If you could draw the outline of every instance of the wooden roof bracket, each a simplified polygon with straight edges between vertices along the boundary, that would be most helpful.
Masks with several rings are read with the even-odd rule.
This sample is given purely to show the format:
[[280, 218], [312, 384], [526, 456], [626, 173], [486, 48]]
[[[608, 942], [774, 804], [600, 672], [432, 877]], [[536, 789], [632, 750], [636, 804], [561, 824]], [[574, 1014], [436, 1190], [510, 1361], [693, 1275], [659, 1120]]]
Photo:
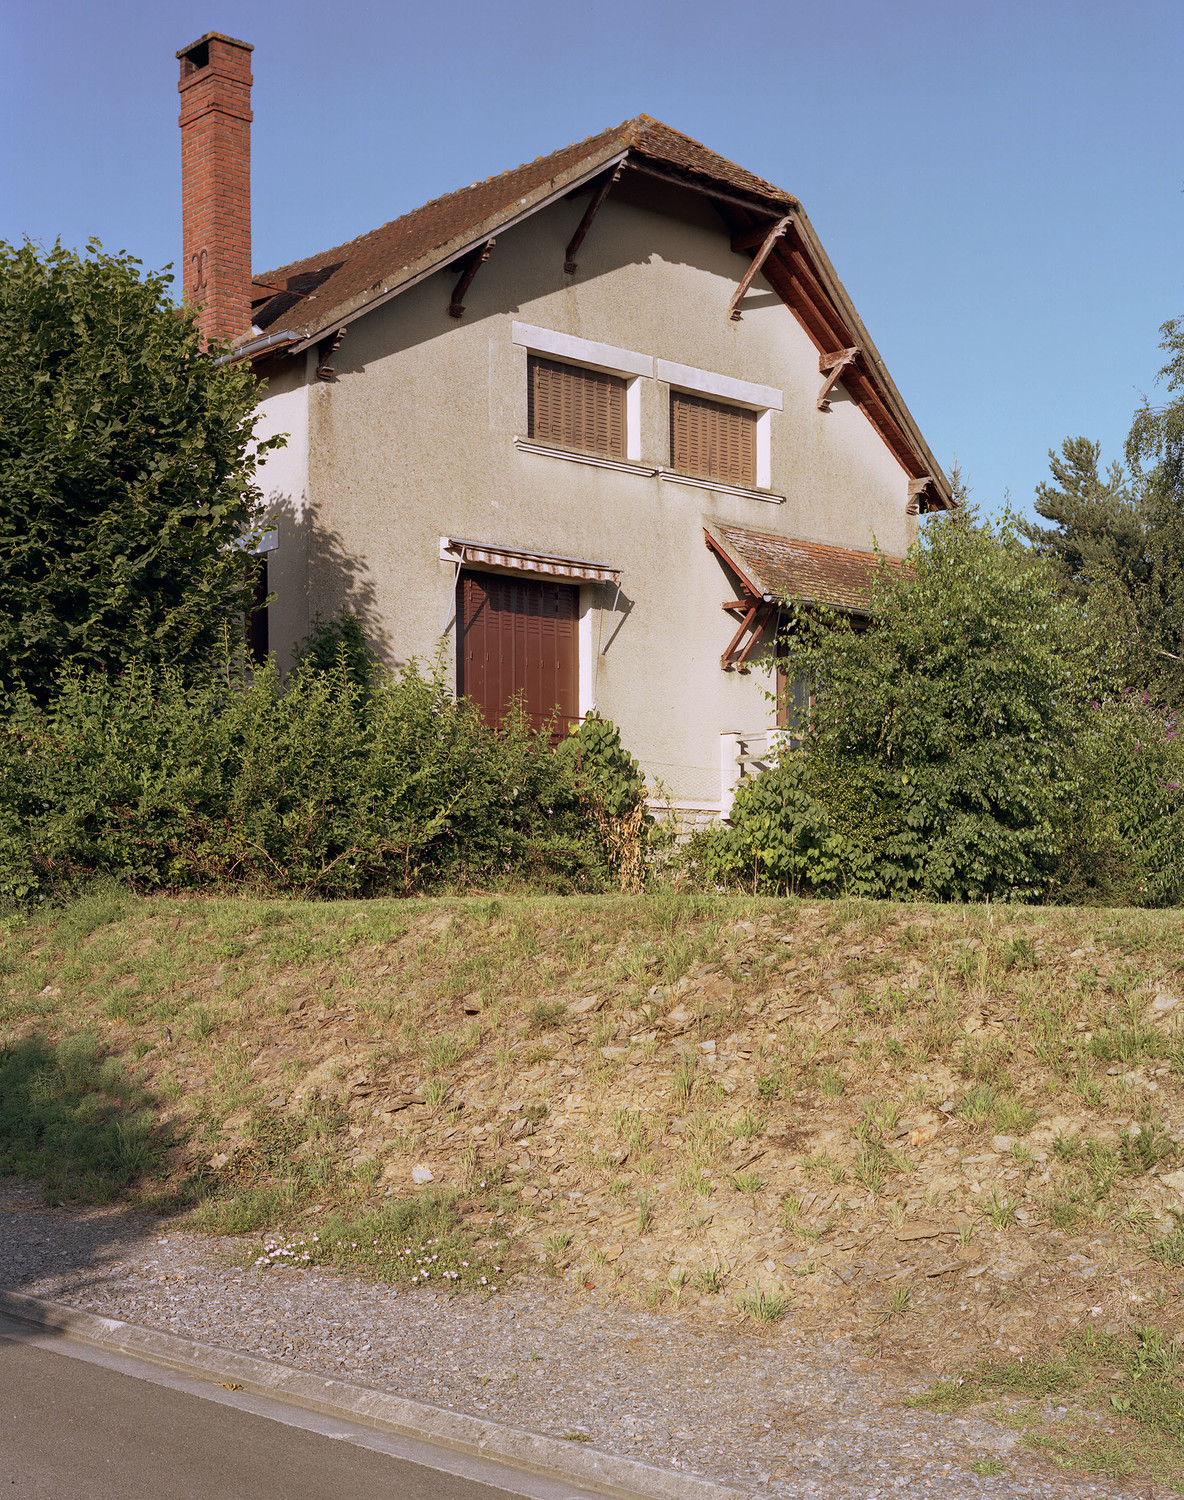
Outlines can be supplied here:
[[447, 310], [450, 316], [458, 319], [462, 317], [465, 310], [464, 299], [479, 269], [487, 261], [496, 241], [492, 236], [476, 248], [468, 258], [466, 266], [456, 284]]
[[315, 375], [317, 380], [328, 383], [335, 383], [337, 378], [334, 367], [330, 362], [340, 347], [347, 331], [345, 326], [341, 326], [334, 334], [318, 343], [318, 359]]
[[[723, 602], [721, 607], [726, 611], [743, 611], [743, 618], [720, 659], [721, 670], [737, 669], [745, 672], [748, 659], [757, 644], [770, 612], [778, 610], [779, 602], [774, 596], [761, 590], [759, 585], [742, 570], [740, 565], [705, 527], [704, 538], [709, 551], [713, 551], [740, 582], [742, 597]], [[751, 630], [751, 636], [737, 656], [737, 649], [746, 633]]]
[[852, 365], [861, 351], [858, 346], [822, 354], [819, 360], [819, 371], [827, 376], [817, 399], [817, 409], [821, 411], [829, 411], [831, 406], [830, 394], [846, 370]]
[[566, 248], [563, 269], [565, 274], [574, 274], [577, 269], [577, 263], [574, 258], [582, 243], [592, 223], [612, 188], [618, 182], [627, 161], [623, 158], [610, 173], [605, 176], [593, 193], [591, 199], [573, 236]]
[[728, 304], [728, 316], [731, 321], [741, 321], [740, 303], [777, 243], [786, 233], [792, 221], [792, 216], [787, 215], [783, 217], [767, 230], [757, 252]]
[[926, 489], [933, 485], [933, 477], [929, 475], [922, 475], [909, 481], [908, 488], [908, 497], [906, 508], [906, 515], [917, 515], [927, 511], [928, 507], [926, 502], [922, 498]]
[[747, 671], [747, 662], [757, 644], [770, 616], [779, 609], [776, 601], [763, 601], [750, 625], [751, 633], [744, 647], [732, 664], [736, 670], [743, 672]]
[[761, 599], [754, 599], [751, 603], [733, 637], [722, 654], [720, 662], [721, 668], [726, 671], [731, 669], [734, 664], [734, 654], [742, 638], [752, 625], [758, 612], [762, 606]]

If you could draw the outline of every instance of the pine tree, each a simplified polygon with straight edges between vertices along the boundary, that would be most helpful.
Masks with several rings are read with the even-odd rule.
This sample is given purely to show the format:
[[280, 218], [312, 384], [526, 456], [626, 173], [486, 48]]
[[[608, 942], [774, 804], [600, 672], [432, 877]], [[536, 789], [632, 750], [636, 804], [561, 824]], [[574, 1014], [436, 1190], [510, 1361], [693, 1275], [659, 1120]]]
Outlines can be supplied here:
[[1036, 552], [1052, 561], [1071, 595], [1084, 602], [1096, 587], [1117, 584], [1130, 594], [1146, 583], [1150, 574], [1146, 517], [1131, 491], [1123, 466], [1112, 462], [1104, 478], [1100, 473], [1101, 445], [1083, 436], [1063, 440], [1060, 453], [1049, 449], [1050, 468], [1054, 483], [1043, 482], [1037, 487], [1035, 509], [1052, 527], [1021, 521], [1019, 527]]

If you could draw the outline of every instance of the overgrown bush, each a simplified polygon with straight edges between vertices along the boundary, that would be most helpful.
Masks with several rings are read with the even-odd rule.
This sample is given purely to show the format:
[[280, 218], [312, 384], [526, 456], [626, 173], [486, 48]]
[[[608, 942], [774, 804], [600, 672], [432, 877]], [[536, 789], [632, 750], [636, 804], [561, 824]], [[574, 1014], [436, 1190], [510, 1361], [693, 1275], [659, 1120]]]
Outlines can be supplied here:
[[342, 660], [334, 667], [300, 669], [284, 684], [270, 668], [243, 680], [227, 674], [194, 687], [169, 671], [135, 668], [113, 682], [99, 674], [66, 672], [48, 706], [21, 692], [12, 697], [0, 741], [0, 896], [24, 900], [68, 892], [103, 874], [143, 889], [229, 887], [320, 896], [419, 891], [446, 883], [467, 886], [524, 880], [558, 889], [597, 889], [610, 877], [608, 863], [590, 807], [596, 800], [587, 762], [579, 787], [569, 759], [551, 753], [548, 740], [515, 717], [493, 732], [472, 704], [451, 694], [440, 661], [359, 685]]
[[623, 746], [618, 728], [611, 722], [589, 712], [557, 749], [557, 758], [569, 775], [583, 811], [595, 827], [604, 859], [623, 890], [640, 891], [646, 882], [647, 855], [656, 835], [655, 822], [647, 807], [645, 778], [636, 761]]
[[1073, 746], [1079, 794], [1066, 810], [1066, 826], [1062, 840], [1065, 852], [1053, 896], [1065, 902], [1161, 907], [1180, 904], [1184, 897], [1184, 737], [1179, 734], [1177, 712], [1156, 707], [1146, 694], [1126, 693], [1084, 706]]
[[1084, 635], [1072, 604], [1060, 596], [1051, 568], [1022, 544], [1009, 523], [994, 529], [966, 512], [932, 523], [903, 568], [883, 562], [875, 578], [871, 627], [858, 633], [846, 617], [799, 611], [785, 642], [787, 676], [814, 684], [814, 702], [805, 731], [806, 750], [740, 788], [732, 815], [732, 830], [701, 840], [694, 855], [703, 865], [713, 859], [758, 889], [848, 890], [876, 897], [918, 895], [944, 900], [1045, 899], [1057, 883], [1067, 829], [1065, 811], [1080, 791], [1073, 742], [1086, 674]]
[[735, 798], [728, 828], [694, 836], [687, 857], [711, 883], [790, 892], [803, 888], [826, 894], [842, 882], [844, 845], [834, 831], [826, 807], [807, 789], [812, 769], [802, 755], [789, 755], [765, 772], [741, 784]]
[[327, 621], [318, 617], [297, 650], [298, 664], [307, 670], [331, 673], [340, 670], [356, 688], [369, 692], [381, 676], [382, 668], [370, 645], [362, 619], [355, 613], [344, 609], [339, 616]]

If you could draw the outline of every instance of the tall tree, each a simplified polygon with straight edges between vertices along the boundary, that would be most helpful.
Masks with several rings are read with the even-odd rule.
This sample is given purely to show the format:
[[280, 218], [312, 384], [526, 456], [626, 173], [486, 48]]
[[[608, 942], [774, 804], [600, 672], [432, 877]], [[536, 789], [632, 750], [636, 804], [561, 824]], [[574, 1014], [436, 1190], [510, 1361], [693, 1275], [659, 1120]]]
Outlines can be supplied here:
[[1156, 407], [1145, 397], [1136, 413], [1126, 445], [1126, 456], [1148, 518], [1151, 573], [1139, 603], [1138, 624], [1141, 650], [1148, 664], [1150, 684], [1157, 695], [1176, 706], [1184, 706], [1184, 319], [1177, 318], [1162, 324], [1160, 347], [1170, 356], [1157, 375], [1157, 383], [1165, 383], [1171, 399]]
[[242, 613], [251, 604], [241, 541], [258, 524], [260, 497], [253, 480], [258, 459], [276, 440], [254, 444], [256, 389], [249, 369], [216, 363], [205, 350], [194, 319], [170, 302], [166, 273], [140, 274], [140, 263], [128, 255], [109, 256], [92, 240], [86, 253], [0, 243], [0, 690], [21, 683], [43, 697], [62, 667], [70, 662], [114, 674], [134, 659], [189, 668], [211, 658], [228, 632], [240, 638]]
[[1037, 552], [1049, 559], [1076, 598], [1084, 600], [1098, 579], [1114, 580], [1130, 591], [1146, 581], [1149, 571], [1146, 519], [1129, 486], [1122, 464], [1112, 462], [1105, 476], [1100, 473], [1101, 445], [1083, 436], [1063, 440], [1060, 452], [1048, 450], [1053, 483], [1043, 482], [1037, 488], [1034, 510], [1053, 525], [1045, 528], [1022, 520], [1018, 527]]

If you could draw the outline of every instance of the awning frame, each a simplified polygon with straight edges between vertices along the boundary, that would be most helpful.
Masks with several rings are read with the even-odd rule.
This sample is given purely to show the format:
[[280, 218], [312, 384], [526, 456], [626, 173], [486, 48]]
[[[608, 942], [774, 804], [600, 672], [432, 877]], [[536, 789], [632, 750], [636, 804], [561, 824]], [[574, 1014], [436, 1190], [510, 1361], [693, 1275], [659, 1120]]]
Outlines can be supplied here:
[[548, 554], [542, 554], [497, 544], [440, 536], [440, 558], [461, 567], [472, 566], [526, 576], [539, 576], [615, 585], [619, 591], [624, 570], [595, 561]]

